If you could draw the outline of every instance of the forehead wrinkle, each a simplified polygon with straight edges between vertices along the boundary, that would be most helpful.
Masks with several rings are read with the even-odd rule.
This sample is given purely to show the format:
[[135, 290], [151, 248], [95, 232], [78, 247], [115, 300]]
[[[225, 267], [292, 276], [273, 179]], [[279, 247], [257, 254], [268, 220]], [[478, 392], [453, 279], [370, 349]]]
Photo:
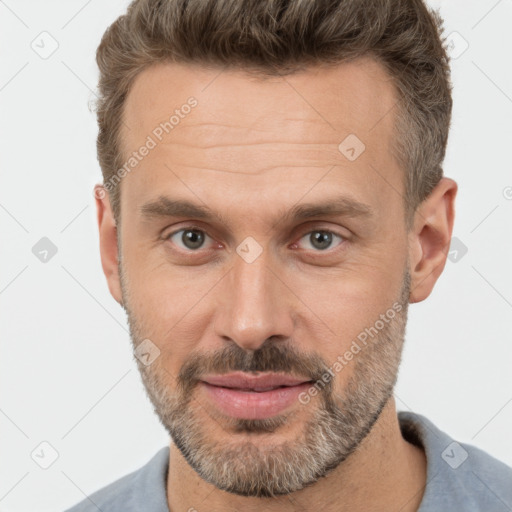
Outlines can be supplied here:
[[[239, 143], [233, 141], [206, 146], [196, 141], [188, 141], [184, 143], [170, 141], [159, 148], [154, 148], [151, 158], [155, 157], [155, 162], [158, 166], [158, 161], [167, 162], [171, 168], [185, 168], [231, 172], [255, 176], [281, 168], [285, 173], [287, 169], [323, 168], [335, 166], [344, 166], [343, 155], [339, 152], [337, 143], [292, 143], [267, 140], [263, 142]], [[293, 179], [292, 173], [282, 179]], [[140, 164], [145, 167], [146, 161]]]

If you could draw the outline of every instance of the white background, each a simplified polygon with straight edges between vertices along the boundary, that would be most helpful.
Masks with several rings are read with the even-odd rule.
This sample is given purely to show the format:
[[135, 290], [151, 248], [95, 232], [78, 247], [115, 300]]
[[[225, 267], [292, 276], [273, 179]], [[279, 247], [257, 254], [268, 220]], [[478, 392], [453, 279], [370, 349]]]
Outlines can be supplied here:
[[[95, 50], [105, 29], [127, 7], [127, 0], [32, 0], [0, 0], [0, 163], [1, 169], [0, 206], [1, 240], [0, 263], [0, 390], [0, 511], [58, 511], [82, 499], [89, 493], [144, 464], [168, 439], [146, 399], [131, 352], [124, 312], [110, 296], [101, 270], [92, 187], [101, 177], [95, 154], [96, 120], [87, 103], [93, 99], [97, 78]], [[445, 21], [445, 35], [457, 31], [470, 46], [452, 62], [454, 109], [445, 173], [460, 184], [454, 233], [468, 248], [468, 252], [455, 263], [449, 261], [430, 299], [411, 306], [404, 357], [396, 393], [399, 408], [422, 413], [457, 440], [472, 443], [512, 466], [512, 382], [511, 371], [512, 351], [512, 202], [510, 150], [512, 143], [512, 69], [510, 63], [512, 4], [511, 0], [438, 0], [429, 4], [440, 9]], [[49, 442], [60, 455], [54, 464], [44, 471], [29, 455], [43, 441]], [[30, 46], [46, 30], [59, 44], [57, 51], [43, 60]], [[44, 236], [56, 245], [58, 253], [45, 264], [35, 257], [31, 248]], [[463, 47], [459, 38], [453, 51], [460, 53]]]

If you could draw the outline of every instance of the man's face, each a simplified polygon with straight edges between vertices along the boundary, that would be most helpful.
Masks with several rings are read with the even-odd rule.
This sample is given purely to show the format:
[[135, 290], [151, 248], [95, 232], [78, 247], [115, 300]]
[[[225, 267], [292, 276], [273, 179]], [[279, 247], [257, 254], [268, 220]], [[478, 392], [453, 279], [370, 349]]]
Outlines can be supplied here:
[[[365, 59], [328, 68], [311, 69], [292, 76], [264, 80], [233, 72], [170, 64], [149, 68], [138, 76], [126, 102], [123, 148], [126, 159], [151, 139], [147, 153], [123, 179], [121, 186], [120, 248], [122, 297], [135, 347], [144, 341], [157, 359], [138, 361], [145, 386], [159, 416], [190, 465], [206, 480], [224, 490], [251, 497], [288, 494], [318, 480], [350, 455], [375, 423], [391, 395], [400, 360], [410, 287], [407, 263], [407, 238], [403, 209], [404, 175], [391, 153], [396, 96], [390, 79], [377, 62]], [[311, 382], [330, 374], [314, 392], [308, 383], [299, 393], [240, 391], [228, 395], [223, 407], [203, 378], [224, 373], [276, 372]], [[213, 213], [207, 217], [172, 208], [174, 201], [186, 201]], [[321, 207], [335, 203], [334, 211], [317, 211], [313, 217], [293, 215], [305, 204]], [[161, 126], [178, 110], [172, 128]], [[182, 108], [191, 96], [197, 102], [193, 108]]]

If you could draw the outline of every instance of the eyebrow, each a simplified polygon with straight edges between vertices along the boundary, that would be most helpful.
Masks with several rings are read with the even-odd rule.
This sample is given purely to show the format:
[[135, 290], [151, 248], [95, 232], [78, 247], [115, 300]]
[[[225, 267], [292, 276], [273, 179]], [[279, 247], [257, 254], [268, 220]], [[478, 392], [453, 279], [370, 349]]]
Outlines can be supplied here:
[[[328, 198], [323, 203], [299, 203], [287, 211], [278, 212], [275, 223], [279, 223], [302, 220], [322, 216], [334, 216], [371, 218], [374, 214], [373, 209], [368, 205], [348, 197], [341, 196]], [[140, 212], [143, 218], [148, 220], [161, 217], [192, 217], [207, 220], [218, 219], [224, 224], [229, 224], [222, 214], [215, 212], [206, 206], [193, 203], [187, 200], [169, 198], [161, 195], [157, 200], [146, 203], [140, 207]]]

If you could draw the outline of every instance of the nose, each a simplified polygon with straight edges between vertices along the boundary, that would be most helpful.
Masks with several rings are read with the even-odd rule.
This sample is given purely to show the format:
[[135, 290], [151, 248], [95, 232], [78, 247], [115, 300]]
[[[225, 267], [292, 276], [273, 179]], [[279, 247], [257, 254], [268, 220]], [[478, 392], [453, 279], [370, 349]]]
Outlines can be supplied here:
[[270, 258], [266, 256], [268, 251], [264, 250], [258, 258], [250, 263], [235, 253], [233, 266], [224, 280], [217, 299], [217, 309], [215, 313], [215, 334], [225, 339], [232, 340], [245, 350], [256, 350], [270, 337], [287, 339], [292, 336], [293, 326], [293, 295], [282, 278], [278, 275], [279, 271], [271, 266]]

